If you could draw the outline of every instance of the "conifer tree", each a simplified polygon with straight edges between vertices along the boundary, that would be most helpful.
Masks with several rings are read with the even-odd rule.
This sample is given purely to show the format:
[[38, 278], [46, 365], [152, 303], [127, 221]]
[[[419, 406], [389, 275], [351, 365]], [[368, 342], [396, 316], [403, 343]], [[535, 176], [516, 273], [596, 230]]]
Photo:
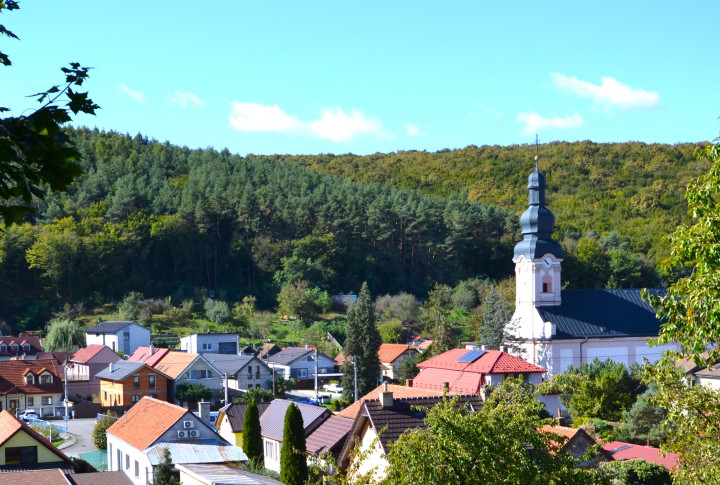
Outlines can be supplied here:
[[[363, 396], [378, 386], [378, 378], [380, 374], [380, 364], [378, 353], [382, 340], [376, 325], [376, 319], [374, 307], [367, 284], [363, 283], [357, 302], [348, 312], [347, 335], [345, 343], [345, 353], [348, 358], [354, 357], [356, 361], [358, 380], [358, 396]], [[343, 383], [353, 382], [353, 365], [344, 366], [344, 374]], [[346, 386], [343, 391], [343, 399], [354, 400], [354, 389]], [[347, 377], [348, 372], [352, 374]]]
[[162, 450], [162, 458], [155, 471], [153, 482], [154, 485], [179, 485], [179, 482], [173, 472], [173, 465], [170, 451], [167, 447]]
[[302, 415], [299, 409], [295, 404], [291, 403], [286, 412], [284, 424], [283, 439], [281, 454], [281, 468], [280, 477], [283, 484], [288, 485], [304, 485], [308, 477], [307, 463], [305, 454], [306, 446]]
[[255, 462], [256, 465], [264, 465], [264, 458], [262, 444], [261, 432], [258, 408], [255, 399], [252, 399], [245, 412], [243, 427], [243, 449], [249, 460]]

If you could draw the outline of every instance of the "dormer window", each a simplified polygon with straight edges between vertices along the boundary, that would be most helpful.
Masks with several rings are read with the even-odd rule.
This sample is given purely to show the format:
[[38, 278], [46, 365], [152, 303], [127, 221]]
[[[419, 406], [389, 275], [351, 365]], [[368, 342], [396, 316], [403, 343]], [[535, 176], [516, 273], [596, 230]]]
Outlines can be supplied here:
[[23, 344], [23, 351], [25, 352], [29, 352], [30, 350], [30, 345], [26, 343], [27, 344]]
[[49, 384], [53, 382], [52, 375], [48, 374], [44, 374], [40, 376], [40, 384]]
[[31, 374], [29, 374], [25, 376], [25, 384], [28, 385], [34, 385], [34, 376]]
[[10, 347], [11, 348], [11, 352], [13, 352], [17, 353], [19, 349], [19, 345], [16, 343], [12, 343]]
[[3, 344], [0, 344], [0, 352], [7, 352], [7, 345], [5, 343], [1, 343]]

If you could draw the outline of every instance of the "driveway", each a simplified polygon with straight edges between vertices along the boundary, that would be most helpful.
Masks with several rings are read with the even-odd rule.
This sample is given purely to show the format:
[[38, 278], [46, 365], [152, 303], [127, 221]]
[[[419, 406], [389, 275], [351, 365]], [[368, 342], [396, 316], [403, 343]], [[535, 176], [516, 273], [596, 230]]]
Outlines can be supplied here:
[[83, 453], [97, 450], [93, 442], [92, 435], [96, 419], [94, 418], [84, 418], [82, 419], [72, 419], [68, 421], [68, 432], [77, 438], [77, 443], [62, 450], [65, 454], [74, 456]]

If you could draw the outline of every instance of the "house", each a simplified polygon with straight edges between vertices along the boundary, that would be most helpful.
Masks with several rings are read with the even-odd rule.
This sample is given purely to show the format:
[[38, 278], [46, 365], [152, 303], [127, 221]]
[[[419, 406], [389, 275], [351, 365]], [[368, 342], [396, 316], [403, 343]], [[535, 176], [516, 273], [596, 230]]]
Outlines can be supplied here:
[[227, 462], [236, 463], [247, 461], [247, 457], [240, 448], [219, 437], [204, 421], [185, 408], [163, 401], [148, 397], [144, 397], [107, 429], [107, 439], [108, 469], [112, 471], [123, 470], [135, 485], [144, 485], [153, 481], [155, 468], [160, 462], [165, 448], [169, 449], [174, 464], [223, 463]]
[[[218, 434], [229, 442], [242, 447], [242, 436], [244, 425], [245, 413], [247, 409], [248, 403], [231, 403], [219, 409], [218, 417], [215, 425], [218, 430]], [[262, 403], [257, 403], [259, 416], [261, 416], [271, 403]]]
[[134, 405], [146, 396], [166, 401], [168, 400], [168, 390], [170, 378], [165, 374], [141, 362], [136, 362], [120, 360], [109, 364], [107, 368], [97, 373], [95, 377], [100, 383], [100, 397], [102, 406], [117, 406], [128, 407]]
[[262, 346], [257, 355], [257, 357], [264, 361], [268, 361], [268, 358], [282, 351], [280, 347], [273, 343], [267, 343]]
[[[41, 469], [51, 468], [69, 471], [73, 469], [73, 464], [69, 457], [50, 443], [46, 438], [26, 424], [20, 421], [7, 410], [3, 410], [0, 414], [0, 474], [16, 470]], [[13, 473], [13, 477], [7, 482], [20, 483]], [[0, 477], [0, 483], [5, 481]]]
[[431, 390], [415, 387], [413, 380], [409, 379], [406, 386], [384, 383], [380, 385], [338, 413], [338, 416], [349, 418], [354, 420], [362, 409], [365, 400], [379, 399], [380, 392], [392, 392], [395, 398], [409, 398], [432, 397], [440, 397], [444, 394], [442, 390]]
[[40, 417], [64, 415], [64, 406], [63, 383], [58, 364], [55, 360], [8, 360], [0, 362], [0, 409], [13, 410], [21, 412], [27, 409], [35, 409]]
[[308, 435], [306, 439], [306, 452], [309, 457], [309, 461], [314, 464], [325, 464], [325, 454], [331, 455], [336, 461], [354, 424], [354, 419], [333, 415], [320, 424], [317, 428]]
[[[555, 217], [546, 206], [546, 176], [539, 170], [536, 156], [536, 167], [528, 179], [529, 205], [520, 218], [523, 239], [515, 246], [513, 259], [516, 273], [516, 304], [511, 326], [522, 356], [532, 363], [547, 369], [546, 377], [561, 373], [570, 365], [578, 366], [584, 362], [590, 362], [596, 357], [602, 360], [609, 358], [629, 366], [646, 358], [654, 363], [671, 344], [649, 348], [648, 339], [658, 335], [660, 323], [656, 317], [655, 312], [641, 297], [641, 289], [595, 290], [563, 290], [561, 274], [563, 258], [562, 247], [553, 238]], [[652, 294], [661, 295], [665, 290], [649, 290]]]
[[252, 388], [272, 389], [272, 369], [259, 359], [253, 355], [237, 355], [207, 353], [202, 356], [215, 367], [219, 372], [221, 376], [228, 375], [228, 386], [232, 389], [245, 391]]
[[296, 385], [301, 388], [311, 386], [315, 378], [316, 360], [317, 354], [317, 365], [318, 379], [323, 382], [331, 378], [337, 378], [341, 376], [341, 373], [335, 373], [334, 360], [312, 348], [302, 347], [289, 347], [268, 358], [268, 366], [275, 369], [275, 372], [281, 377], [288, 379], [292, 378], [296, 380]]
[[[265, 467], [276, 472], [280, 473], [280, 454], [282, 446], [284, 427], [284, 420], [287, 409], [292, 402], [284, 399], [274, 399], [260, 417], [261, 433], [263, 440], [264, 459]], [[301, 403], [295, 403], [301, 412], [306, 439], [323, 421], [329, 418], [332, 413], [327, 408]]]
[[282, 485], [282, 482], [264, 475], [260, 475], [249, 471], [225, 465], [207, 464], [187, 464], [175, 466], [180, 472], [180, 484], [207, 485]]
[[381, 363], [385, 368], [382, 372], [383, 376], [389, 379], [395, 379], [400, 365], [403, 360], [413, 357], [418, 353], [417, 349], [406, 344], [388, 344], [382, 343], [378, 351], [378, 356]]
[[194, 334], [180, 338], [180, 350], [190, 353], [208, 353], [230, 354], [237, 355], [239, 348], [239, 334], [235, 333], [207, 333], [205, 334]]
[[38, 353], [42, 352], [43, 348], [38, 336], [21, 334], [19, 337], [5, 336], [0, 336], [0, 361], [19, 357], [24, 355], [28, 359], [33, 359]]
[[542, 382], [542, 375], [545, 369], [525, 361], [506, 352], [495, 350], [480, 350], [452, 349], [439, 355], [417, 364], [421, 372], [412, 380], [412, 385], [419, 388], [442, 391], [447, 382], [450, 392], [457, 394], [478, 394], [485, 385], [499, 385], [508, 377], [517, 377], [522, 375], [525, 381], [535, 384]]
[[84, 348], [74, 352], [69, 359], [69, 363], [66, 369], [66, 373], [68, 380], [72, 381], [79, 380], [93, 380], [97, 372], [107, 368], [108, 364], [116, 362], [122, 359], [119, 355], [107, 346], [98, 344], [91, 344]]
[[613, 460], [620, 461], [638, 459], [658, 464], [663, 466], [672, 472], [678, 465], [679, 453], [666, 453], [663, 457], [659, 448], [617, 441], [601, 444], [602, 450], [609, 454]]
[[150, 345], [150, 329], [144, 327], [135, 322], [129, 321], [105, 321], [86, 330], [86, 341], [87, 345], [98, 344], [105, 345], [111, 348], [111, 350], [122, 353], [127, 356], [131, 355], [138, 347]]
[[[396, 398], [390, 390], [380, 392], [379, 399], [365, 399], [339, 455], [338, 464], [342, 470], [351, 467], [363, 475], [373, 474], [375, 479], [385, 478], [389, 464], [386, 457], [392, 444], [407, 430], [424, 428], [425, 413], [417, 408], [430, 409], [442, 401], [444, 396], [405, 398]], [[478, 396], [459, 396], [459, 404], [467, 406], [470, 411], [478, 411], [482, 406], [482, 399]], [[359, 444], [359, 454], [363, 455], [363, 460], [356, 466], [353, 452], [356, 448]], [[380, 430], [384, 431], [378, 436]]]
[[587, 432], [580, 428], [574, 428], [562, 426], [554, 426], [546, 425], [541, 428], [541, 432], [557, 435], [557, 439], [553, 441], [555, 445], [561, 445], [559, 451], [563, 453], [567, 453], [579, 462], [578, 466], [584, 468], [596, 467], [599, 462], [612, 460], [610, 454], [601, 449], [590, 457], [589, 452], [592, 453], [592, 448], [598, 444]]
[[170, 399], [175, 401], [174, 394], [174, 390], [181, 384], [185, 382], [192, 384], [200, 384], [213, 391], [213, 400], [217, 406], [224, 397], [224, 386], [222, 374], [219, 370], [205, 359], [201, 354], [176, 351], [168, 351], [160, 360], [155, 363], [154, 368], [169, 376], [173, 380], [173, 384], [170, 394]]

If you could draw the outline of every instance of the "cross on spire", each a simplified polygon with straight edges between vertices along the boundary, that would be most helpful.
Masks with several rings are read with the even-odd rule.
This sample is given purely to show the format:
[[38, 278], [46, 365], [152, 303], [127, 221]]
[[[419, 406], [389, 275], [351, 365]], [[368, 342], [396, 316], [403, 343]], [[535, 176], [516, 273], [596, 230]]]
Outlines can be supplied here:
[[536, 135], [536, 154], [535, 158], [536, 166], [536, 171], [539, 171], [539, 150], [538, 145], [539, 141], [537, 133]]

